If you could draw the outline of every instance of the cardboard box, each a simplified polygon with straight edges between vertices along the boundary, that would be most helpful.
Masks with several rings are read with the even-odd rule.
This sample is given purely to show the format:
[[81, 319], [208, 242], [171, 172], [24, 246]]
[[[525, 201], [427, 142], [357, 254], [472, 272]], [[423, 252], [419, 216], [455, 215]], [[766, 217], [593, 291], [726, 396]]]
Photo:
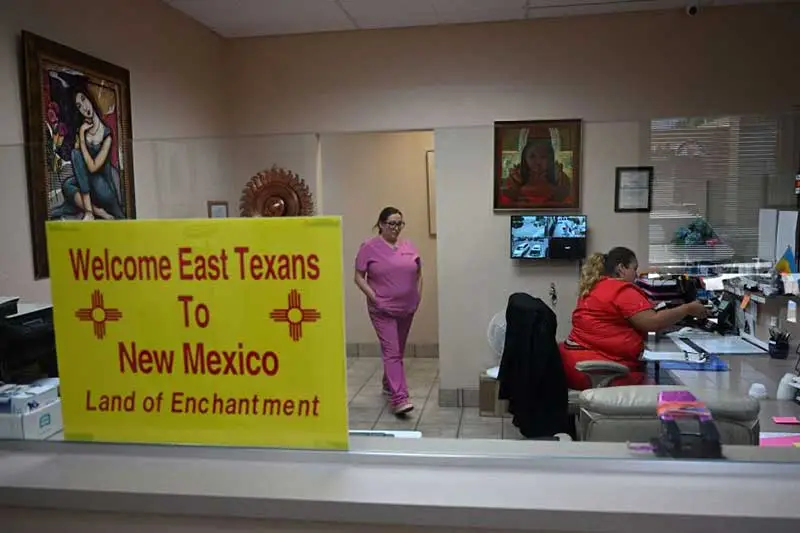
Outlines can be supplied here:
[[0, 414], [0, 439], [13, 440], [45, 440], [63, 430], [63, 423], [60, 398], [55, 401], [23, 414]]
[[0, 414], [23, 414], [37, 409], [40, 407], [51, 403], [59, 398], [59, 378], [46, 378], [32, 383], [28, 385], [13, 385], [0, 390]]
[[479, 415], [485, 417], [505, 417], [508, 409], [508, 401], [498, 399], [499, 393], [499, 381], [483, 372], [480, 376], [479, 381]]

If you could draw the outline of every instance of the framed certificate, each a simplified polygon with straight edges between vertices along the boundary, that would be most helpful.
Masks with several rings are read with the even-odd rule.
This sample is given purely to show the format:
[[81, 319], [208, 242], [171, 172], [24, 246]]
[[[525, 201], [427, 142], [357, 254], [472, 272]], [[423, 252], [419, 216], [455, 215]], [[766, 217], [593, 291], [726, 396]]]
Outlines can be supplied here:
[[207, 204], [208, 218], [227, 218], [229, 215], [229, 205], [227, 201], [208, 201]]
[[616, 167], [615, 196], [615, 212], [650, 212], [652, 208], [652, 187], [654, 172], [653, 167]]

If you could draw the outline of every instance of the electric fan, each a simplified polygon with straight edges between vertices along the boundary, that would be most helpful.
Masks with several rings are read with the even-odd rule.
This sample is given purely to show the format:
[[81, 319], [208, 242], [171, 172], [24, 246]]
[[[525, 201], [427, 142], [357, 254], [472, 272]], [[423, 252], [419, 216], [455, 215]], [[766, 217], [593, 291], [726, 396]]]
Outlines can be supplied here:
[[487, 375], [495, 379], [498, 377], [500, 363], [503, 353], [506, 330], [505, 312], [499, 312], [494, 315], [489, 324], [487, 332], [487, 337], [489, 345], [493, 352], [495, 357], [494, 362], [495, 366], [491, 367], [486, 371]]

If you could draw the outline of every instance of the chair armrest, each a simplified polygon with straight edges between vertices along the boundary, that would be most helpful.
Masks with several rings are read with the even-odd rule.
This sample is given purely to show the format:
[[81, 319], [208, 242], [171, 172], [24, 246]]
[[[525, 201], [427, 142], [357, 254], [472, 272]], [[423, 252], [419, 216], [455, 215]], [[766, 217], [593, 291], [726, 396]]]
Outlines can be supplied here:
[[585, 361], [576, 363], [575, 368], [589, 377], [593, 388], [601, 388], [608, 387], [613, 380], [629, 374], [629, 368], [622, 364], [609, 361], [598, 361]]

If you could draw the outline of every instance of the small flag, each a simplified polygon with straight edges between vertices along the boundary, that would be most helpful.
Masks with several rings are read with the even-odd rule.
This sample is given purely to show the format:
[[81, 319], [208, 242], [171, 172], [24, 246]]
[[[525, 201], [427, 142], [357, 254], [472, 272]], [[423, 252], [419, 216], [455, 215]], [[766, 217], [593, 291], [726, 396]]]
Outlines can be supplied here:
[[782, 257], [778, 260], [775, 266], [776, 271], [783, 274], [788, 274], [797, 273], [795, 257], [792, 250], [791, 246], [788, 246]]

